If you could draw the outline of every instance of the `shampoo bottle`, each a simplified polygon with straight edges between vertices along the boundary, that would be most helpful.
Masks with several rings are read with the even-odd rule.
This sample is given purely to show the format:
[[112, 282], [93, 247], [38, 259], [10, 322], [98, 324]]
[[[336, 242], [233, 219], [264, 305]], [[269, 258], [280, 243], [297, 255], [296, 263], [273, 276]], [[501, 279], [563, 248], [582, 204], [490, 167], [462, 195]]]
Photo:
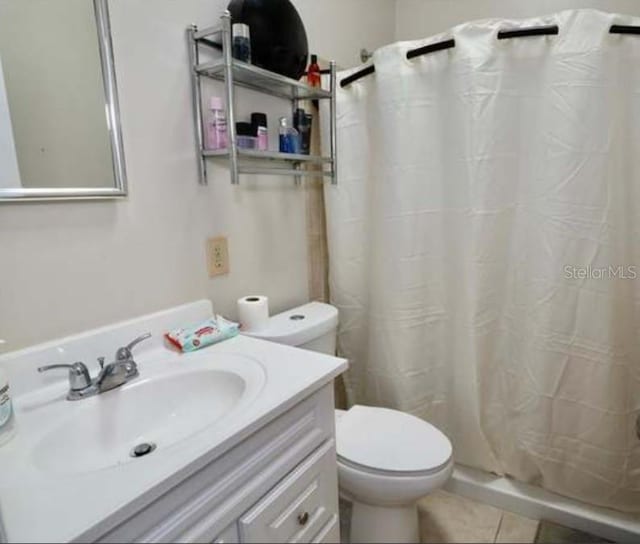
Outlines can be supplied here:
[[320, 68], [318, 64], [318, 58], [315, 54], [311, 56], [311, 61], [307, 71], [307, 78], [308, 84], [312, 87], [321, 87], [322, 82], [321, 77], [321, 73]]

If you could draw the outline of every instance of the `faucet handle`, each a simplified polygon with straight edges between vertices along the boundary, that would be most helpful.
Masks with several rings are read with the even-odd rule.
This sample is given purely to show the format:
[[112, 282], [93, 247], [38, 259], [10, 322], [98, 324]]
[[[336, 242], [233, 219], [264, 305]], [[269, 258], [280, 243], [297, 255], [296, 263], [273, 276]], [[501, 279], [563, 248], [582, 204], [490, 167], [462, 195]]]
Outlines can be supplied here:
[[97, 360], [99, 364], [101, 370], [104, 369], [105, 361], [105, 357], [103, 356], [99, 357], [98, 356]]
[[91, 384], [91, 380], [89, 372], [86, 366], [81, 362], [77, 362], [73, 364], [56, 364], [40, 367], [36, 370], [41, 373], [51, 370], [62, 369], [69, 369], [69, 382], [71, 391], [79, 391], [88, 388]]
[[148, 339], [152, 337], [152, 333], [148, 332], [133, 340], [127, 345], [118, 349], [116, 353], [116, 361], [124, 361], [128, 360], [132, 358], [132, 350], [135, 346], [143, 341]]
[[152, 337], [152, 334], [148, 332], [138, 337], [128, 344], [126, 347], [129, 351], [138, 344]]

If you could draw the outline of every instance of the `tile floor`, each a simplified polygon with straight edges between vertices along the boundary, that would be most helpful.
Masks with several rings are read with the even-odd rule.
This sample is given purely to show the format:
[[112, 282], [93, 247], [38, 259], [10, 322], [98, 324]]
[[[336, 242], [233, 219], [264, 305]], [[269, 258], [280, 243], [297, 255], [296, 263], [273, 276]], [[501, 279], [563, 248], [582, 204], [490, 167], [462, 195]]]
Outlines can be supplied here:
[[422, 499], [419, 503], [419, 510], [422, 542], [427, 544], [433, 543], [535, 543], [539, 522], [481, 503], [441, 491]]
[[547, 521], [542, 521], [539, 528], [536, 542], [541, 543], [581, 544], [606, 543], [610, 543], [610, 541], [596, 536], [566, 527]]
[[[606, 540], [546, 521], [533, 520], [486, 504], [442, 491], [439, 491], [420, 500], [418, 504], [420, 523], [421, 543], [428, 544], [437, 543], [448, 544], [485, 543], [516, 544], [520, 543], [561, 544], [606, 543]], [[349, 542], [349, 521], [351, 513], [350, 503], [341, 499], [340, 506], [342, 542]]]

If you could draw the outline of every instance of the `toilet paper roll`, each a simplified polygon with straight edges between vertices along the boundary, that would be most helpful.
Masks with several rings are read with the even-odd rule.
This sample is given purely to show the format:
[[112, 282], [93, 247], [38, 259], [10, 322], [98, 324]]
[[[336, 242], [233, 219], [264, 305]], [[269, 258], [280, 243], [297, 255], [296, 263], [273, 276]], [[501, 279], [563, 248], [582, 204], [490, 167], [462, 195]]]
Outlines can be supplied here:
[[238, 314], [238, 318], [243, 331], [256, 331], [266, 327], [269, 320], [269, 316], [268, 297], [264, 296], [247, 296], [238, 300], [237, 304]]

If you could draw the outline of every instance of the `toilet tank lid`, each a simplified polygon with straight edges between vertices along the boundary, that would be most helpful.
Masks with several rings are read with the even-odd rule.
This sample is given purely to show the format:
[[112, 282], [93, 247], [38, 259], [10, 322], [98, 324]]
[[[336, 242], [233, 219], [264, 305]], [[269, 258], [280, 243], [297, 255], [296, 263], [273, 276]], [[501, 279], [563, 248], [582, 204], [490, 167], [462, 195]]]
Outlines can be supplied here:
[[241, 331], [245, 335], [293, 346], [300, 346], [318, 338], [336, 329], [338, 325], [338, 310], [333, 306], [319, 302], [312, 302], [284, 312], [271, 317], [264, 328], [253, 331]]

